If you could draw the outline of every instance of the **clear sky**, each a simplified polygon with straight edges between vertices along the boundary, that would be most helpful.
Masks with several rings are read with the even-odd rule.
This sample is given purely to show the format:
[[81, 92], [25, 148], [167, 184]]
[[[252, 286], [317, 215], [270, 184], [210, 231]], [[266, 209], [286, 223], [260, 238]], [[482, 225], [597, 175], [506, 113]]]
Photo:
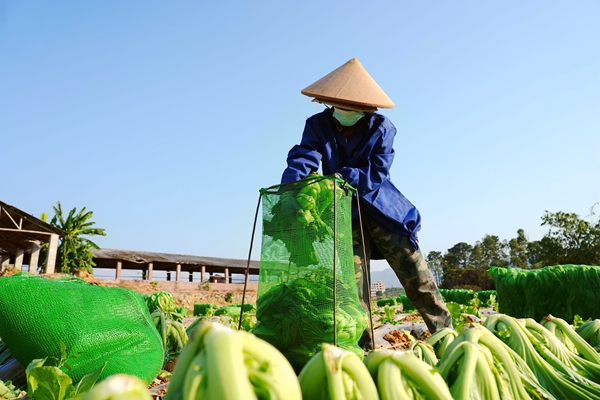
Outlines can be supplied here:
[[[299, 91], [355, 56], [395, 103], [395, 109], [381, 111], [397, 126], [392, 182], [422, 211], [421, 244], [424, 252], [445, 251], [460, 241], [473, 244], [487, 234], [510, 240], [521, 227], [531, 240], [539, 240], [548, 229], [540, 226], [544, 210], [572, 212], [585, 216], [600, 197], [600, 2], [596, 0], [410, 1], [70, 1], [0, 0], [0, 199], [38, 217], [60, 201], [65, 209], [86, 207], [94, 212], [96, 226], [106, 229], [107, 236], [93, 239], [101, 247], [247, 259], [259, 189], [279, 183], [288, 150], [299, 141], [306, 118], [323, 109]], [[259, 259], [260, 238], [257, 234], [252, 259]]]

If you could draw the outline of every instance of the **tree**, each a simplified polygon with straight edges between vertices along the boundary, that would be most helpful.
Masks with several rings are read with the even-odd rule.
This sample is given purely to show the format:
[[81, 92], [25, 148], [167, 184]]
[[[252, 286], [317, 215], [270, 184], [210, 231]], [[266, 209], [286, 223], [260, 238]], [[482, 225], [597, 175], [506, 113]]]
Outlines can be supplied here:
[[530, 256], [535, 266], [541, 266], [569, 264], [600, 265], [600, 220], [594, 220], [593, 206], [590, 212], [590, 222], [580, 218], [576, 213], [559, 212], [553, 213], [546, 211], [542, 218], [542, 226], [549, 226], [549, 231], [540, 241], [530, 247], [531, 252]]
[[86, 211], [86, 206], [77, 213], [76, 207], [69, 212], [66, 218], [64, 217], [61, 203], [57, 201], [57, 206], [52, 206], [55, 214], [50, 223], [52, 225], [61, 229], [66, 232], [65, 236], [61, 238], [57, 251], [57, 265], [62, 273], [74, 273], [75, 271], [82, 270], [92, 273], [95, 265], [93, 261], [94, 255], [90, 249], [100, 249], [95, 243], [82, 236], [106, 235], [104, 229], [91, 227], [96, 223], [89, 220], [93, 215], [93, 211]]
[[472, 246], [464, 242], [461, 242], [451, 247], [444, 256], [444, 263], [447, 268], [466, 268], [470, 266], [470, 259], [473, 248]]
[[426, 259], [429, 268], [433, 274], [435, 283], [439, 286], [441, 284], [443, 273], [443, 257], [441, 252], [437, 251], [430, 251], [427, 256]]
[[490, 235], [486, 234], [481, 242], [482, 249], [485, 262], [484, 268], [487, 269], [494, 266], [501, 267], [508, 266], [507, 256], [505, 250], [507, 246], [506, 242], [501, 241], [498, 236]]
[[517, 229], [517, 238], [513, 238], [508, 242], [509, 252], [509, 261], [511, 266], [517, 268], [526, 269], [530, 267], [528, 263], [528, 241], [525, 235], [525, 232], [521, 229]]

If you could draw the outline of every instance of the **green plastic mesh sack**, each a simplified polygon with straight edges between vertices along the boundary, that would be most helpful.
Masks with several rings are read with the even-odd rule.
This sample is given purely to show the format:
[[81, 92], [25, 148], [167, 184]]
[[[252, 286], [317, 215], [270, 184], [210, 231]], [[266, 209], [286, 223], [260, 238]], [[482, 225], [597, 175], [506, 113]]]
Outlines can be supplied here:
[[123, 288], [98, 286], [79, 281], [52, 280], [29, 275], [0, 278], [0, 336], [16, 359], [25, 367], [34, 359], [59, 358], [61, 354], [61, 342], [65, 344], [69, 356], [80, 355], [67, 361], [73, 370], [67, 372], [76, 383], [82, 377], [97, 370], [107, 361], [106, 366], [100, 378], [119, 373], [134, 375], [149, 383], [158, 375], [163, 363], [163, 353], [162, 340], [153, 324], [143, 297], [139, 293]]
[[577, 314], [583, 319], [594, 318], [600, 318], [600, 266], [572, 265], [556, 265], [533, 270], [494, 267], [489, 270], [495, 281], [499, 312], [519, 318], [533, 318], [537, 321], [550, 314], [571, 322]]
[[[256, 316], [257, 320], [253, 333], [278, 348], [286, 357], [297, 372], [320, 350], [323, 342], [334, 343], [334, 333], [337, 346], [357, 353], [362, 359], [363, 352], [357, 343], [367, 325], [367, 315], [359, 300], [353, 261], [351, 210], [353, 189], [342, 180], [318, 175], [312, 175], [298, 182], [262, 189], [262, 225], [263, 229]], [[334, 330], [334, 298], [336, 305]]]

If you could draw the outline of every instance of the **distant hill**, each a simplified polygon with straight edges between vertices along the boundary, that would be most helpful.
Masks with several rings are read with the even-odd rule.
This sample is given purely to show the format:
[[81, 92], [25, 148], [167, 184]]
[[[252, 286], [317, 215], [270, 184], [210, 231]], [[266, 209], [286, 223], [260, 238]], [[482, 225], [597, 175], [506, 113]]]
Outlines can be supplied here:
[[389, 267], [381, 271], [371, 271], [371, 284], [372, 284], [380, 280], [384, 282], [386, 288], [395, 287], [402, 287], [395, 273], [392, 269]]

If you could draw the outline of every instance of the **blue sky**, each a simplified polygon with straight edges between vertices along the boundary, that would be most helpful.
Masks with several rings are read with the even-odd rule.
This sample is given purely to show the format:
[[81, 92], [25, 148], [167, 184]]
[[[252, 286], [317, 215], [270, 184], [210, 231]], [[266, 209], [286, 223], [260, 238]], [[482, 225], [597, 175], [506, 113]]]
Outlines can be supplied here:
[[[0, 199], [38, 217], [60, 201], [65, 209], [88, 207], [107, 236], [94, 239], [102, 247], [246, 259], [259, 189], [279, 183], [288, 150], [299, 141], [306, 118], [322, 109], [299, 91], [355, 56], [395, 103], [395, 109], [381, 111], [397, 125], [395, 164], [391, 171], [392, 181], [423, 213], [420, 239], [424, 252], [444, 251], [461, 241], [473, 244], [487, 234], [510, 240], [521, 227], [531, 240], [539, 240], [548, 229], [540, 225], [544, 210], [572, 212], [585, 216], [600, 197], [600, 2], [593, 0], [563, 1], [339, 1], [169, 2], [147, 1], [0, 1]], [[252, 258], [260, 258], [257, 244]]]

